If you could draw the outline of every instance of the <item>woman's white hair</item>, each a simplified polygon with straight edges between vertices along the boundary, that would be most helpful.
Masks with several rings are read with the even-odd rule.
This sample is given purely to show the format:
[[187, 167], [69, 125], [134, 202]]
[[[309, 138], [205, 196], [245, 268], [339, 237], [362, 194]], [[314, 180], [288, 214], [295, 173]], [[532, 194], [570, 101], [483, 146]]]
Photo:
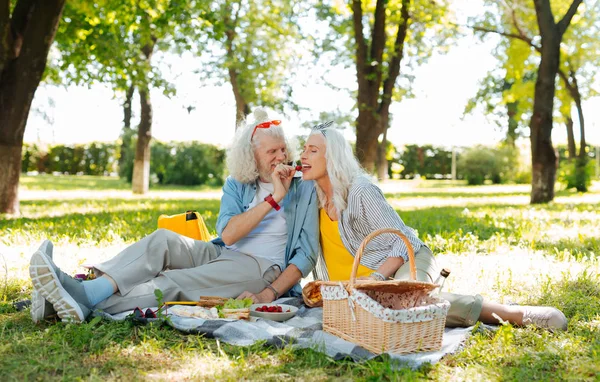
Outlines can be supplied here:
[[[339, 131], [334, 128], [326, 128], [314, 131], [309, 135], [320, 134], [324, 134], [326, 141], [326, 149], [325, 154], [327, 171], [333, 190], [333, 204], [339, 215], [346, 209], [349, 190], [355, 179], [365, 173], [355, 156], [350, 145]], [[317, 183], [316, 188], [319, 200], [320, 206], [325, 209], [326, 195]]]
[[260, 137], [266, 135], [283, 139], [285, 141], [288, 161], [293, 161], [295, 156], [288, 141], [285, 136], [282, 125], [271, 125], [270, 128], [262, 129], [258, 129], [253, 138], [251, 136], [256, 125], [265, 122], [270, 121], [268, 114], [263, 108], [256, 108], [253, 113], [254, 120], [251, 124], [243, 121], [239, 124], [236, 133], [230, 146], [228, 147], [226, 155], [226, 165], [231, 176], [238, 181], [242, 183], [254, 183], [259, 177], [259, 173], [255, 156], [255, 149], [260, 146]]

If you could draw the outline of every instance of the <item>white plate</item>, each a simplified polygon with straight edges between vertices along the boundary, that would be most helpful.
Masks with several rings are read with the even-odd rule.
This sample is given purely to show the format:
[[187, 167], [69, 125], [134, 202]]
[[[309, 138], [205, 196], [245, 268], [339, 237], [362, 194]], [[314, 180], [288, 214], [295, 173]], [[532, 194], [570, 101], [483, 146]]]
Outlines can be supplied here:
[[[263, 303], [261, 304], [255, 304], [251, 305], [250, 310], [250, 316], [258, 317], [280, 322], [285, 321], [291, 318], [295, 315], [299, 308], [289, 305], [273, 303]], [[279, 306], [283, 309], [283, 313], [265, 312], [256, 311], [256, 308], [262, 307], [264, 306]]]

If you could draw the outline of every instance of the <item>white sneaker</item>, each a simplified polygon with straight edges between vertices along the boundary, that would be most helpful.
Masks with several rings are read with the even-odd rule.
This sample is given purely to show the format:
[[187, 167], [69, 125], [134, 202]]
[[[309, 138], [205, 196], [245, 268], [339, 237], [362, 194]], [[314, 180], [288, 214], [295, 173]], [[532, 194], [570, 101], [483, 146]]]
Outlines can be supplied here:
[[567, 330], [568, 321], [564, 314], [558, 309], [553, 307], [537, 306], [524, 306], [523, 323], [524, 326], [531, 325], [535, 325], [542, 328], [553, 330]]
[[33, 286], [44, 298], [50, 302], [63, 322], [82, 322], [91, 314], [90, 303], [81, 281], [74, 278], [60, 270], [52, 260], [41, 251], [37, 251], [31, 256], [29, 271]]
[[[31, 304], [30, 311], [32, 320], [36, 323], [42, 320], [47, 319], [57, 314], [52, 304], [47, 301], [34, 287], [33, 289], [31, 299]], [[39, 248], [39, 251], [45, 253], [48, 257], [52, 259], [53, 253], [53, 244], [48, 240], [44, 240], [44, 241]]]

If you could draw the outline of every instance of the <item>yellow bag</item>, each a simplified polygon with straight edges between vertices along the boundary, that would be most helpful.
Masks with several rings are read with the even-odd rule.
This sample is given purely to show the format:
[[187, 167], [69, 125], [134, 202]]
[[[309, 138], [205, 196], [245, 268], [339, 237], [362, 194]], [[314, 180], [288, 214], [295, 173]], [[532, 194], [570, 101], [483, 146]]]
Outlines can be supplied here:
[[184, 213], [173, 215], [160, 215], [158, 219], [158, 228], [164, 228], [172, 231], [184, 236], [197, 240], [210, 241], [211, 237], [205, 224], [201, 216], [197, 211], [189, 210]]

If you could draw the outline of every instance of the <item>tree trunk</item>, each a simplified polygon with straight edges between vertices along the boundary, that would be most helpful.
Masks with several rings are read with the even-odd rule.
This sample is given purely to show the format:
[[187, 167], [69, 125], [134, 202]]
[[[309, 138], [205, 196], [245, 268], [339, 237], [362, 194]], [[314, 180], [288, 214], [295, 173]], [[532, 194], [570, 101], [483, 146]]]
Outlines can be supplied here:
[[132, 111], [132, 101], [134, 94], [135, 90], [135, 86], [132, 84], [128, 89], [126, 93], [126, 97], [125, 101], [123, 105], [124, 119], [124, 127], [128, 129], [132, 128], [131, 127]]
[[[152, 114], [152, 108], [150, 96], [150, 91], [147, 85], [143, 85], [138, 88], [140, 99], [140, 104], [141, 108], [140, 121], [138, 128], [136, 151], [134, 163], [132, 182], [132, 189], [134, 194], [146, 194], [149, 188], [150, 172], [150, 159], [151, 151], [150, 144], [151, 140]], [[142, 51], [145, 56], [149, 67], [156, 40], [153, 36], [152, 41], [143, 47]]]
[[124, 121], [123, 119], [124, 125], [122, 136], [121, 134], [122, 139], [119, 158], [118, 163], [119, 169], [119, 173], [122, 177], [122, 168], [126, 165], [124, 164], [132, 160], [129, 150], [131, 144], [133, 133], [131, 129], [132, 109], [132, 104], [133, 96], [135, 92], [135, 86], [132, 84], [128, 89], [126, 93], [126, 98], [123, 105]]
[[562, 19], [556, 24], [549, 0], [534, 0], [537, 21], [541, 38], [541, 57], [535, 86], [533, 112], [530, 124], [530, 136], [532, 156], [532, 180], [531, 203], [546, 203], [553, 200], [556, 169], [556, 155], [552, 144], [551, 135], [553, 124], [552, 116], [555, 91], [555, 79], [559, 70], [560, 56], [560, 44], [564, 33], [568, 27], [582, 0], [573, 0], [568, 10]]
[[[586, 155], [585, 123], [581, 97], [575, 72], [571, 71], [568, 76], [559, 68], [558, 73], [572, 98], [575, 103], [578, 114], [578, 118], [580, 126], [580, 145], [579, 158], [584, 159]], [[569, 115], [567, 117], [567, 130], [569, 142], [569, 159], [577, 157], [575, 145], [573, 127], [573, 122]]]
[[363, 168], [369, 173], [374, 173], [377, 159], [378, 147], [378, 139], [377, 141], [379, 120], [378, 116], [372, 112], [364, 110], [359, 110], [359, 114], [357, 118], [356, 138], [356, 155]]
[[515, 117], [517, 110], [518, 106], [518, 102], [511, 102], [507, 104], [508, 125], [508, 129], [506, 139], [507, 144], [512, 147], [516, 147], [516, 142], [518, 135], [517, 131], [518, 123]]
[[575, 101], [578, 112], [580, 127], [580, 148], [579, 155], [576, 161], [576, 174], [577, 182], [576, 189], [580, 192], [588, 192], [588, 183], [589, 177], [586, 170], [588, 162], [588, 159], [586, 150], [586, 146], [584, 118], [578, 86], [576, 81], [574, 78], [574, 83], [577, 95]]
[[568, 156], [569, 160], [575, 159], [577, 155], [576, 150], [573, 127], [573, 121], [571, 117], [567, 115], [566, 120], [566, 126], [568, 142]]
[[244, 121], [246, 117], [250, 112], [249, 106], [245, 100], [242, 93], [238, 83], [238, 77], [237, 73], [234, 68], [229, 68], [229, 73], [230, 81], [234, 95], [236, 106], [236, 131], [240, 124]]
[[580, 128], [580, 145], [579, 158], [582, 159], [586, 157], [586, 147], [587, 145], [585, 135], [585, 124], [582, 106], [581, 98], [580, 98], [579, 93], [575, 100], [576, 106], [578, 113]]
[[22, 140], [21, 143], [13, 145], [12, 146], [0, 144], [0, 179], [3, 179], [0, 183], [0, 213], [15, 214], [19, 214], [19, 210], [18, 187], [21, 169]]
[[554, 199], [554, 187], [556, 171], [556, 157], [551, 138], [551, 133], [553, 125], [552, 115], [555, 90], [555, 80], [559, 65], [559, 49], [560, 41], [556, 35], [552, 40], [547, 38], [542, 49], [542, 55], [535, 87], [533, 113], [530, 125], [531, 132], [530, 136], [532, 157], [532, 180], [531, 203], [546, 203]]
[[246, 101], [239, 83], [237, 70], [233, 64], [235, 61], [235, 54], [233, 46], [235, 38], [237, 37], [236, 29], [239, 13], [242, 7], [237, 7], [236, 14], [232, 13], [231, 5], [227, 4], [225, 7], [224, 24], [226, 29], [225, 34], [226, 40], [225, 44], [226, 48], [226, 54], [228, 61], [228, 69], [229, 77], [236, 104], [236, 113], [235, 130], [245, 120], [247, 115], [250, 114], [250, 109], [248, 104]]
[[378, 154], [378, 161], [377, 166], [378, 180], [385, 180], [389, 178], [388, 170], [387, 149], [388, 145], [387, 136], [388, 127], [384, 128], [382, 141], [379, 145]]
[[149, 90], [139, 90], [141, 110], [140, 121], [138, 128], [138, 134], [132, 181], [133, 192], [137, 194], [146, 194], [149, 188], [150, 170], [150, 155], [151, 151], [150, 146], [151, 139], [152, 115], [152, 107], [150, 97]]
[[0, 180], [0, 213], [19, 214], [18, 186], [21, 169], [21, 157], [24, 134], [32, 101], [45, 69], [48, 53], [56, 32], [66, 0], [25, 1], [21, 0], [16, 3], [9, 25], [8, 13], [10, 9], [8, 4], [2, 6], [0, 21], [0, 88]]
[[386, 76], [383, 72], [384, 65], [372, 65], [372, 62], [382, 62], [387, 39], [386, 32], [386, 8], [387, 2], [383, 0], [377, 0], [374, 12], [374, 20], [370, 46], [366, 41], [363, 30], [363, 19], [362, 2], [358, 0], [352, 0], [352, 7], [354, 36], [356, 44], [356, 65], [358, 88], [357, 102], [358, 106], [358, 116], [356, 122], [356, 154], [363, 168], [369, 173], [373, 173], [378, 160], [378, 137], [388, 126], [389, 112], [396, 80], [400, 72], [400, 66], [403, 55], [403, 50], [409, 23], [409, 10], [412, 0], [402, 0], [401, 17], [394, 42], [393, 49], [388, 50], [387, 54], [389, 61]]
[[380, 110], [380, 122], [383, 129], [383, 135], [382, 142], [379, 144], [377, 170], [379, 180], [385, 180], [389, 178], [388, 168], [387, 153], [388, 142], [387, 139], [387, 134], [389, 127], [389, 107]]

